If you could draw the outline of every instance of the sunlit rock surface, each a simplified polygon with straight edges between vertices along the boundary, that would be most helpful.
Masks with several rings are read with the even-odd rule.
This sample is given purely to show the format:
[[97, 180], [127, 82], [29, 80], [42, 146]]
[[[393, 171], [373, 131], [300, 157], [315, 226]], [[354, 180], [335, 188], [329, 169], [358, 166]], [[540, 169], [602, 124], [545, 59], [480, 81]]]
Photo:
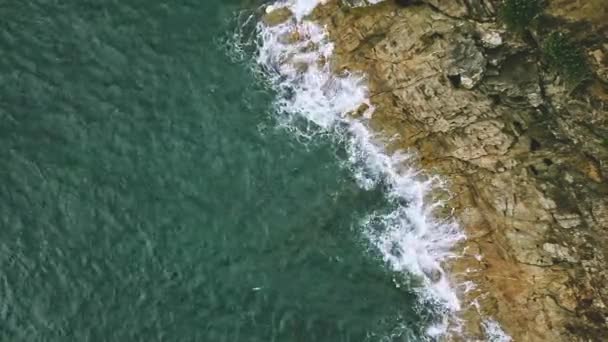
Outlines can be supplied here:
[[[477, 285], [462, 294], [466, 305], [461, 315], [468, 321], [463, 338], [484, 338], [483, 320], [494, 317], [515, 341], [600, 341], [608, 335], [607, 317], [608, 187], [608, 130], [606, 58], [608, 54], [607, 1], [561, 1], [547, 10], [552, 25], [541, 27], [525, 40], [506, 31], [495, 19], [499, 0], [427, 0], [426, 4], [403, 6], [388, 0], [372, 7], [353, 8], [335, 0], [317, 9], [313, 16], [327, 27], [336, 45], [335, 58], [332, 62], [336, 71], [349, 70], [367, 74], [374, 111], [371, 121], [374, 127], [389, 137], [398, 137], [391, 148], [411, 148], [418, 153], [420, 163], [428, 172], [443, 175], [450, 183], [450, 204], [470, 239], [461, 246], [463, 256], [450, 266], [456, 284], [472, 282]], [[579, 40], [597, 77], [572, 91], [543, 64], [537, 47], [544, 34], [555, 28], [571, 31]]]

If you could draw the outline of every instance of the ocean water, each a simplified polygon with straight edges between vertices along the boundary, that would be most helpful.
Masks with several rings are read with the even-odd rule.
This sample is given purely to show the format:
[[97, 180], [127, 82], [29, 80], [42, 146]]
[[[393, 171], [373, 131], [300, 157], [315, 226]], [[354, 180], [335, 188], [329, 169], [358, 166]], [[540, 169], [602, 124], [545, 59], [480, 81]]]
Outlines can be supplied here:
[[[292, 7], [299, 18], [271, 29], [256, 23], [264, 9], [259, 2], [234, 0], [118, 1], [60, 0], [7, 1], [0, 5], [0, 269], [0, 341], [431, 341], [445, 331], [446, 320], [460, 305], [441, 265], [460, 234], [454, 225], [433, 219], [434, 203], [428, 203], [426, 194], [436, 181], [421, 176], [408, 166], [408, 155], [383, 153], [381, 141], [366, 128], [365, 120], [350, 119], [344, 114], [367, 101], [364, 77], [356, 75], [333, 76], [318, 57], [330, 57], [332, 47], [323, 30], [303, 18], [317, 3], [304, 0], [273, 4]], [[280, 38], [296, 29], [302, 34], [299, 41], [286, 43]]]

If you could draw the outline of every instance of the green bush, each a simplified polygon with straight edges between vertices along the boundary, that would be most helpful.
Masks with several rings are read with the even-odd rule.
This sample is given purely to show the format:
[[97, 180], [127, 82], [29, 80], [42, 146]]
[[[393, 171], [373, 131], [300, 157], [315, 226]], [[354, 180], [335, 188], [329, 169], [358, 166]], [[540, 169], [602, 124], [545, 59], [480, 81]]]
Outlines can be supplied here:
[[543, 51], [544, 57], [548, 64], [552, 68], [563, 76], [565, 80], [570, 86], [574, 87], [590, 76], [590, 71], [587, 63], [582, 51], [563, 33], [559, 32], [553, 32], [545, 41], [543, 45]]
[[500, 17], [510, 30], [521, 32], [527, 29], [532, 21], [540, 15], [543, 9], [543, 5], [542, 0], [503, 0], [503, 2], [499, 12]]

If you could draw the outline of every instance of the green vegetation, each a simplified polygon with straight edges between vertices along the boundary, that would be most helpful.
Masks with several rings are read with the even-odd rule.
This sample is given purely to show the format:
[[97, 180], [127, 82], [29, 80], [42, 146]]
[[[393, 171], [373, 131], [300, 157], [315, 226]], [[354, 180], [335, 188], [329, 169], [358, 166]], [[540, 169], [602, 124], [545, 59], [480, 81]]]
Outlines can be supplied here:
[[528, 28], [532, 21], [540, 15], [543, 9], [543, 5], [542, 0], [503, 0], [503, 3], [500, 9], [499, 16], [511, 31], [522, 32]]
[[588, 65], [582, 52], [564, 33], [558, 32], [553, 32], [545, 41], [543, 45], [543, 54], [549, 66], [562, 75], [567, 83], [574, 88], [584, 80], [589, 77], [590, 73]]
[[[548, 65], [562, 76], [568, 86], [573, 90], [583, 81], [590, 77], [590, 68], [581, 49], [575, 45], [569, 37], [563, 33], [559, 32], [552, 32], [542, 45], [542, 53], [544, 58]], [[541, 17], [544, 7], [544, 0], [502, 0], [502, 5], [499, 10], [499, 17], [505, 24], [509, 30], [522, 34], [528, 31], [537, 18]]]

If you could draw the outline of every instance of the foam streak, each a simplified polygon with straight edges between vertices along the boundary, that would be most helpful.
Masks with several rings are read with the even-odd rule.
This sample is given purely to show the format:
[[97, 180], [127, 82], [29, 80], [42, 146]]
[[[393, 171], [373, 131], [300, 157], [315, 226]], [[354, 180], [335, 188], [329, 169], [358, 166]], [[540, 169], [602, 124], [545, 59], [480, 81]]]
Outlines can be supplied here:
[[[442, 335], [447, 328], [447, 318], [460, 308], [460, 303], [441, 265], [444, 261], [453, 256], [451, 251], [455, 243], [465, 237], [458, 226], [451, 221], [438, 221], [433, 214], [434, 209], [442, 203], [427, 203], [430, 191], [438, 184], [436, 179], [425, 179], [408, 166], [409, 155], [401, 152], [390, 154], [386, 152], [377, 136], [369, 129], [368, 120], [373, 114], [373, 108], [368, 98], [364, 78], [353, 74], [335, 75], [328, 64], [334, 49], [323, 27], [304, 19], [320, 1], [316, 0], [292, 0], [278, 2], [270, 8], [289, 7], [295, 18], [285, 23], [271, 27], [259, 25], [260, 38], [257, 61], [270, 79], [279, 96], [276, 103], [278, 110], [290, 117], [303, 117], [316, 125], [322, 131], [340, 136], [347, 146], [349, 153], [349, 163], [360, 186], [370, 188], [381, 185], [387, 189], [387, 199], [394, 205], [387, 212], [374, 212], [362, 222], [366, 235], [393, 271], [411, 274], [422, 280], [422, 287], [418, 290], [423, 305], [432, 305], [445, 315], [443, 322], [428, 329], [429, 335]], [[348, 115], [363, 104], [368, 108], [360, 120]]]

